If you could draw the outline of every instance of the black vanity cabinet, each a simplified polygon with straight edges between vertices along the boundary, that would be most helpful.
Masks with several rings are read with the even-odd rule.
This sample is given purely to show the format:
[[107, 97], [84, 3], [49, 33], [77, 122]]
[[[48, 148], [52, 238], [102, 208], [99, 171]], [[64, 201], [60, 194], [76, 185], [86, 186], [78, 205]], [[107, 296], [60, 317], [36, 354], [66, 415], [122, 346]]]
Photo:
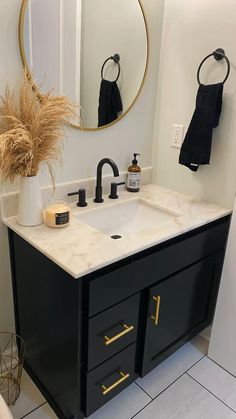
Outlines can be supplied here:
[[142, 377], [209, 324], [213, 314], [218, 291], [230, 221], [228, 216], [134, 255], [76, 280], [15, 233], [9, 229], [16, 325], [17, 332], [23, 337], [27, 345], [25, 368], [41, 390], [60, 419], [80, 419], [91, 414], [133, 382], [138, 376]]

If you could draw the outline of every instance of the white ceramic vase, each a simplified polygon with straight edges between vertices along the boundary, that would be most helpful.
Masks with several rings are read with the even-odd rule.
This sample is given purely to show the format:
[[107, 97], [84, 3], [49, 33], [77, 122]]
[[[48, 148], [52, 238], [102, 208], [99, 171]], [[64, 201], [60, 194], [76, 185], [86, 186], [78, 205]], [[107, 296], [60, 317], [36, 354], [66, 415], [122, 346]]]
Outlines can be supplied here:
[[25, 226], [36, 226], [42, 224], [44, 221], [42, 200], [39, 179], [37, 175], [30, 177], [23, 177], [20, 182], [19, 198], [18, 211], [18, 216], [17, 220], [18, 224]]

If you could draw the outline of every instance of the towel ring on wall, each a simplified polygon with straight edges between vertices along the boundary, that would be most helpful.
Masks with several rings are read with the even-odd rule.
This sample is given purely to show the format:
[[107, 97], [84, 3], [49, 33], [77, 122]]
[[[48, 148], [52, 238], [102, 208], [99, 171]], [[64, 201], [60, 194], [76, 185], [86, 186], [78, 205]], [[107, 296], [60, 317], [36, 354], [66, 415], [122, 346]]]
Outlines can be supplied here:
[[119, 54], [115, 54], [115, 55], [110, 57], [106, 59], [102, 67], [101, 72], [101, 77], [103, 81], [104, 79], [103, 73], [104, 69], [104, 68], [106, 64], [109, 60], [113, 60], [118, 66], [118, 74], [116, 80], [115, 78], [115, 82], [117, 82], [119, 78], [121, 70], [120, 65], [120, 56]]
[[224, 58], [226, 60], [227, 64], [227, 73], [222, 83], [224, 84], [227, 80], [229, 76], [230, 72], [230, 62], [228, 58], [225, 54], [225, 52], [222, 48], [218, 48], [212, 53], [205, 57], [201, 63], [198, 69], [197, 75], [197, 79], [200, 86], [202, 84], [200, 80], [200, 74], [201, 68], [204, 63], [208, 58], [212, 56], [218, 61], [223, 59]]

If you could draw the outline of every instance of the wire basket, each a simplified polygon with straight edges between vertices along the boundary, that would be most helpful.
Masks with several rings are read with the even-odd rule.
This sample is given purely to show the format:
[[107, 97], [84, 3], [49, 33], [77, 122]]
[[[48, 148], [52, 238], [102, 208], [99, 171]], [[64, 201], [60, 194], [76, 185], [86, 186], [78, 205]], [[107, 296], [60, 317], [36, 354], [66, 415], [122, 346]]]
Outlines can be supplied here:
[[16, 401], [19, 396], [20, 392], [20, 386], [23, 367], [23, 363], [25, 355], [26, 348], [25, 343], [21, 337], [15, 334], [11, 333], [0, 333], [0, 393], [4, 399], [7, 405], [13, 405]]

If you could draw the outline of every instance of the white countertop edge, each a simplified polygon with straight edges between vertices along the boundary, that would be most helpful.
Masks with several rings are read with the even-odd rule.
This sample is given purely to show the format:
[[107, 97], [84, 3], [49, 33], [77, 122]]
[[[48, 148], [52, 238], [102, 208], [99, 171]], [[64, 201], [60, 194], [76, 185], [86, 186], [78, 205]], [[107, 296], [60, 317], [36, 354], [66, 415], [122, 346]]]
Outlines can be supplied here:
[[[191, 225], [191, 227], [187, 227], [178, 232], [174, 232], [171, 234], [165, 236], [164, 238], [152, 240], [151, 239], [149, 243], [142, 246], [138, 246], [135, 250], [129, 251], [119, 256], [114, 256], [111, 260], [107, 260], [91, 268], [84, 270], [77, 274], [69, 269], [62, 263], [58, 260], [57, 260], [41, 248], [33, 241], [28, 237], [21, 232], [12, 223], [16, 221], [16, 217], [11, 217], [7, 219], [2, 219], [3, 223], [36, 249], [55, 263], [71, 276], [75, 279], [78, 279], [110, 265], [114, 263], [118, 262], [131, 256], [153, 247], [160, 244], [201, 227], [225, 217], [226, 216], [232, 214], [232, 210], [222, 210], [222, 214], [215, 216], [210, 219], [201, 222], [197, 222]], [[24, 228], [27, 230], [27, 227]]]

